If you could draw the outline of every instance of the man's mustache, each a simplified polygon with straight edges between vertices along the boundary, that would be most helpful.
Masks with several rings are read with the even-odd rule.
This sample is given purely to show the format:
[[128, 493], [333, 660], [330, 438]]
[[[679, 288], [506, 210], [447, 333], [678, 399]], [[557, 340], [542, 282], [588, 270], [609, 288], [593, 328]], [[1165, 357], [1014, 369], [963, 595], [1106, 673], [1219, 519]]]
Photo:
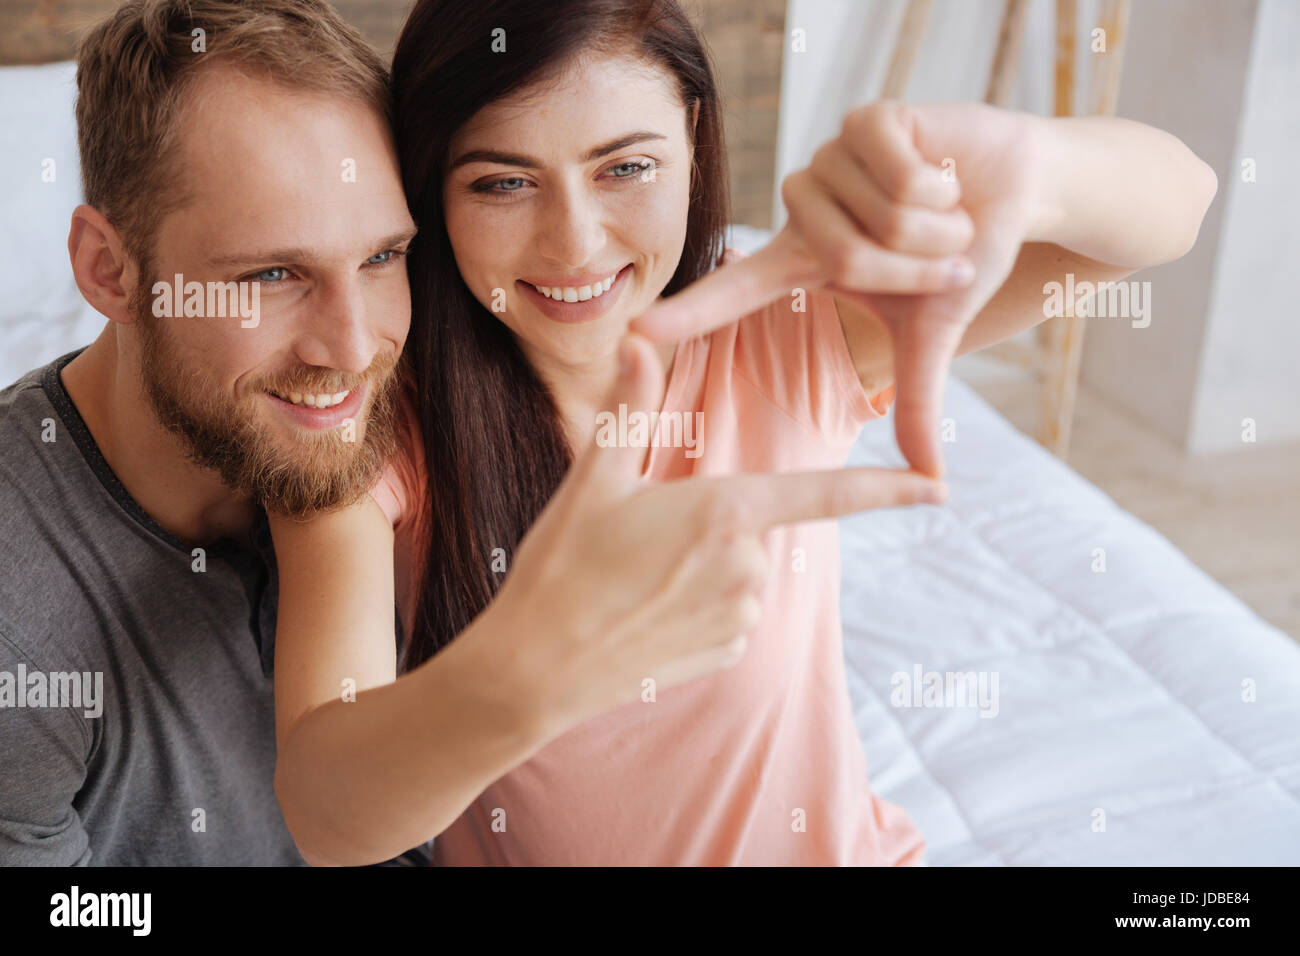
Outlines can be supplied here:
[[284, 381], [289, 384], [277, 382], [262, 383], [257, 389], [284, 394], [295, 392], [306, 394], [333, 394], [350, 391], [361, 386], [386, 382], [393, 376], [397, 364], [392, 361], [386, 361], [380, 366], [374, 366], [366, 375], [348, 382], [336, 380], [312, 380], [305, 378]]

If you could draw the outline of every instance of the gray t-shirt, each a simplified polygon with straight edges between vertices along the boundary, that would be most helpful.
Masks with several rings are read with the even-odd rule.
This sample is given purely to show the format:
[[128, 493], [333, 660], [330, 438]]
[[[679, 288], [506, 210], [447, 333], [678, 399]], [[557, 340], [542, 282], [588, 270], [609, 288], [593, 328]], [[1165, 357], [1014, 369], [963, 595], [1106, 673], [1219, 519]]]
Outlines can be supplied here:
[[202, 562], [138, 506], [111, 472], [58, 375], [79, 348], [0, 391], [0, 865], [45, 864], [144, 865], [302, 865], [272, 790], [275, 755], [272, 667], [276, 593], [274, 551], [263, 511], [251, 531], [256, 553], [226, 538], [204, 549]]

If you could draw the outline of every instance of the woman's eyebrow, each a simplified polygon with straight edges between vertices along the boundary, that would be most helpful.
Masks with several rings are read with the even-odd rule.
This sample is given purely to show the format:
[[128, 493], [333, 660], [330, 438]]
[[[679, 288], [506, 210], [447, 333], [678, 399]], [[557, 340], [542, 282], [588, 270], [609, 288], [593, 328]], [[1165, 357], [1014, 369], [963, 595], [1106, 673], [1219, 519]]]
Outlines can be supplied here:
[[[492, 150], [472, 150], [461, 155], [450, 165], [449, 172], [469, 163], [481, 162], [535, 169], [541, 166], [540, 161], [525, 155], [508, 153]], [[648, 131], [639, 131], [626, 134], [591, 150], [582, 158], [582, 162], [589, 162], [619, 150], [638, 143], [653, 140], [663, 140], [668, 138], [662, 134]]]

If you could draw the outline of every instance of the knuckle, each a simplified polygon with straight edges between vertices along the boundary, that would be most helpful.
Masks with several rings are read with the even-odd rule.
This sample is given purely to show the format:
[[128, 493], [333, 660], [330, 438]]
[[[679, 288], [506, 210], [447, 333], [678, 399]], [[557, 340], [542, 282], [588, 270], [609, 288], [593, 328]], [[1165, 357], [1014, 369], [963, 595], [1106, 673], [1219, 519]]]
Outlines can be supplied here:
[[744, 635], [740, 635], [728, 642], [724, 647], [724, 654], [723, 655], [724, 665], [728, 667], [733, 667], [743, 659], [747, 646], [747, 639]]
[[886, 208], [881, 220], [881, 233], [879, 237], [884, 244], [895, 248], [905, 245], [912, 235], [912, 218], [905, 206], [891, 202]]
[[762, 616], [762, 604], [754, 594], [747, 593], [738, 600], [736, 608], [736, 630], [743, 633], [751, 631], [760, 623]]
[[789, 206], [798, 202], [802, 192], [804, 180], [808, 170], [799, 170], [785, 177], [781, 184], [780, 190], [783, 203]]
[[897, 172], [894, 177], [893, 195], [901, 202], [912, 202], [924, 192], [924, 170], [909, 167]]
[[860, 244], [846, 240], [835, 242], [828, 251], [826, 265], [830, 277], [835, 284], [852, 289], [863, 280], [869, 263], [864, 249]]
[[878, 121], [882, 110], [881, 103], [873, 103], [849, 111], [845, 116], [841, 126], [841, 135], [849, 139], [853, 139], [861, 135], [874, 123]]
[[[949, 267], [947, 261], [941, 259], [926, 264], [922, 271], [922, 280], [928, 288], [941, 289], [946, 288], [949, 278]], [[951, 323], [952, 308], [937, 307], [931, 311], [945, 325]]]
[[834, 141], [830, 141], [820, 146], [813, 155], [809, 168], [823, 172], [829, 172], [833, 167], [834, 149]]
[[975, 236], [976, 231], [974, 223], [968, 212], [959, 208], [952, 213], [956, 236], [961, 240], [964, 246], [968, 246]]

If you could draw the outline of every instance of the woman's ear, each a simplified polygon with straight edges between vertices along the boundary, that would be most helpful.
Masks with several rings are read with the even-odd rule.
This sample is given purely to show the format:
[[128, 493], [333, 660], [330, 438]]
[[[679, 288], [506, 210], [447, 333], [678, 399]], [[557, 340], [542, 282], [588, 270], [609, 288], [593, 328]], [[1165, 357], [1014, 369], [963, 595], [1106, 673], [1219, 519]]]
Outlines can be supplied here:
[[693, 100], [692, 107], [692, 142], [694, 142], [698, 124], [700, 103], [700, 99], [697, 98]]
[[120, 234], [100, 211], [83, 203], [73, 210], [68, 239], [68, 250], [76, 284], [87, 302], [111, 321], [127, 324], [132, 321], [129, 305], [134, 283], [143, 280], [134, 263], [126, 252]]

